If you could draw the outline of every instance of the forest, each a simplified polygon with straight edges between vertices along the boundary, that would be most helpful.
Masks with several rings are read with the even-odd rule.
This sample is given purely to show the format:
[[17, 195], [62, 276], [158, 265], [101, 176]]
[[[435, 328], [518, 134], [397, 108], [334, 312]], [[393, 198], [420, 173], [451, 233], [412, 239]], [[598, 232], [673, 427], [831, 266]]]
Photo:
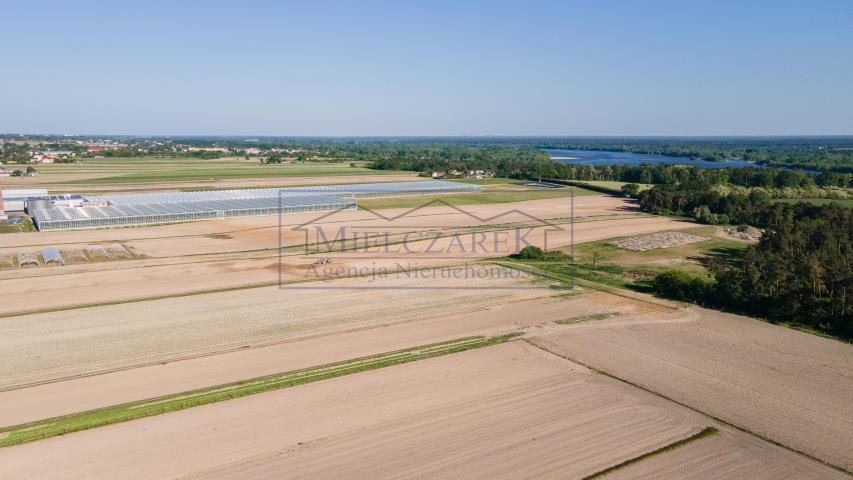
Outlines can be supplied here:
[[709, 265], [714, 278], [709, 281], [674, 269], [657, 275], [652, 282], [654, 290], [660, 295], [703, 305], [766, 318], [774, 322], [783, 322], [848, 339], [853, 339], [853, 251], [851, 209], [836, 205], [812, 206], [804, 203], [767, 205], [759, 203], [749, 207], [756, 225], [767, 227], [759, 243], [746, 249], [741, 260], [733, 262], [713, 262]]

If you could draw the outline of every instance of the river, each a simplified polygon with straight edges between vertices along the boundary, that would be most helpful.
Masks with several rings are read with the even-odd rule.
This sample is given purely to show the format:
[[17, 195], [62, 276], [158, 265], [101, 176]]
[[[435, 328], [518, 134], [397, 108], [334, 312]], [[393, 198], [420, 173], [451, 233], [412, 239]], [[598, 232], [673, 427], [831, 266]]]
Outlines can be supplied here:
[[545, 149], [552, 159], [561, 163], [593, 166], [604, 165], [636, 165], [647, 164], [651, 165], [664, 164], [672, 164], [685, 165], [711, 169], [730, 168], [761, 167], [758, 165], [741, 160], [729, 160], [721, 162], [715, 162], [704, 160], [692, 160], [688, 158], [667, 156], [662, 155], [604, 151], [578, 150]]

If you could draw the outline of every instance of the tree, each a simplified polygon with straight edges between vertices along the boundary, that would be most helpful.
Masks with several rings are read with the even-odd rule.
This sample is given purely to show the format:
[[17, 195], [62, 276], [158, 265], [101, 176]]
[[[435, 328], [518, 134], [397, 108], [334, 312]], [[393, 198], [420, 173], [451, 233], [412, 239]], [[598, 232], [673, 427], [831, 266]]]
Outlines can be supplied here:
[[657, 293], [665, 297], [694, 302], [702, 300], [710, 289], [711, 285], [701, 278], [694, 277], [687, 273], [679, 270], [668, 270], [655, 276], [652, 282], [652, 286]]
[[629, 183], [622, 186], [620, 190], [626, 197], [636, 197], [639, 192], [639, 185], [635, 183]]
[[36, 169], [32, 166], [28, 166], [26, 169], [26, 173], [29, 174], [31, 174], [36, 173]]
[[14, 170], [11, 174], [11, 176], [16, 177], [18, 177], [23, 176], [23, 172], [20, 170]]
[[695, 218], [697, 222], [702, 223], [708, 224], [712, 223], [712, 215], [708, 206], [706, 205], [702, 205], [695, 208], [693, 212]]

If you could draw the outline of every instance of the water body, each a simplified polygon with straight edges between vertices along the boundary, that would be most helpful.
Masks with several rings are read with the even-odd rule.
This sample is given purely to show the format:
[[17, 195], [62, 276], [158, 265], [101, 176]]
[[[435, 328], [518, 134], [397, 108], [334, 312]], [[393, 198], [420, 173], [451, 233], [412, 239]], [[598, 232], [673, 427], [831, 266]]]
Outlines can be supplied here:
[[703, 160], [692, 160], [688, 158], [676, 157], [652, 154], [645, 154], [622, 152], [578, 150], [545, 149], [552, 159], [560, 163], [597, 166], [602, 165], [630, 165], [634, 166], [644, 164], [654, 165], [665, 164], [686, 165], [710, 169], [733, 168], [760, 168], [760, 166], [743, 160], [731, 160], [720, 162], [715, 162]]

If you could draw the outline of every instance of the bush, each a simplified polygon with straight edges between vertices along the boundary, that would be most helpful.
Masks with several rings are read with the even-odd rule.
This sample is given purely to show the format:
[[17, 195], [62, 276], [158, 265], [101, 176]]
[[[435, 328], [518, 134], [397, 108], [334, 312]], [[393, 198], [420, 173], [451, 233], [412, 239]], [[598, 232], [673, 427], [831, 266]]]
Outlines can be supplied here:
[[545, 253], [539, 246], [529, 245], [521, 249], [516, 258], [527, 260], [545, 260]]
[[686, 301], [695, 302], [702, 300], [712, 287], [711, 283], [699, 278], [678, 270], [668, 270], [655, 276], [652, 282], [652, 286], [655, 292], [663, 297]]
[[639, 192], [640, 188], [638, 184], [633, 183], [629, 183], [622, 186], [620, 190], [626, 197], [632, 197], [636, 198]]

